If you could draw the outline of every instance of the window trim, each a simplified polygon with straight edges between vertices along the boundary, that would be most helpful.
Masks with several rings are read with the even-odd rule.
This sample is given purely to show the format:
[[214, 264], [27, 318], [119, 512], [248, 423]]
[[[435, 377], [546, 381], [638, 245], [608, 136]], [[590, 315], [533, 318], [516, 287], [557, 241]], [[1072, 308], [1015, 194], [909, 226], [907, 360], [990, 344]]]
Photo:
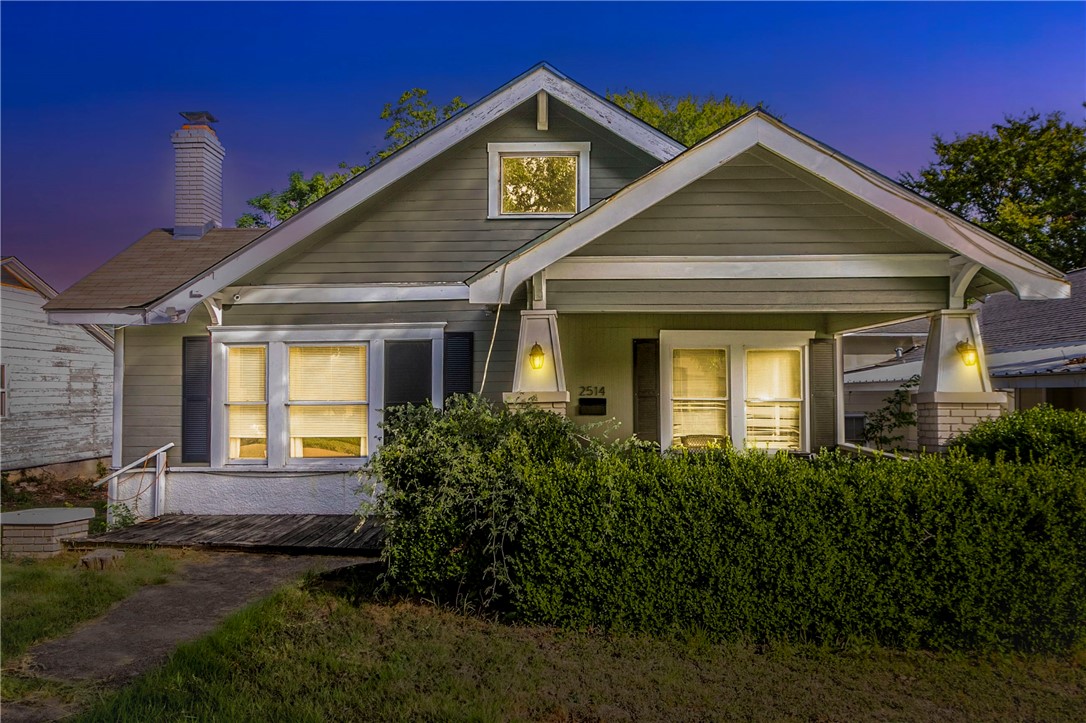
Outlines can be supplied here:
[[[590, 206], [590, 160], [591, 142], [518, 142], [516, 143], [488, 143], [488, 219], [563, 219], [571, 217]], [[501, 160], [503, 156], [548, 156], [546, 155], [577, 156], [577, 195], [575, 212], [566, 214], [506, 214], [501, 212]]]
[[0, 364], [0, 418], [7, 418], [9, 413], [10, 397], [10, 381], [8, 377], [8, 364]]
[[661, 330], [659, 335], [660, 351], [660, 424], [661, 448], [666, 449], [672, 446], [673, 428], [672, 396], [673, 392], [673, 349], [692, 349], [705, 348], [726, 350], [728, 355], [728, 417], [729, 437], [735, 449], [746, 449], [747, 400], [746, 393], [746, 362], [748, 350], [798, 349], [801, 353], [801, 410], [800, 451], [809, 451], [810, 433], [809, 341], [816, 335], [814, 331], [793, 331]]
[[[443, 338], [445, 322], [412, 324], [209, 327], [212, 336], [211, 467], [216, 469], [319, 470], [339, 471], [355, 469], [369, 457], [350, 458], [289, 458], [288, 386], [289, 382], [288, 354], [290, 346], [367, 344], [367, 450], [370, 454], [380, 446], [384, 391], [384, 341], [389, 340], [432, 340], [431, 384], [435, 406], [442, 407]], [[268, 454], [265, 460], [232, 460], [228, 458], [228, 430], [226, 405], [227, 379], [227, 347], [234, 345], [261, 345], [267, 345], [266, 392], [268, 411]]]

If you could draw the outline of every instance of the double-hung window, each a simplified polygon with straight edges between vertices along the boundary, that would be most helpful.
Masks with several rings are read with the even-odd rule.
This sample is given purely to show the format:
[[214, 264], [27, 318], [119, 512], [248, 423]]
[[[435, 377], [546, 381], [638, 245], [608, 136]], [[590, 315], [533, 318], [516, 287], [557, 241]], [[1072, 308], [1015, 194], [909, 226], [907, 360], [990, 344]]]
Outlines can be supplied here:
[[227, 355], [227, 399], [228, 455], [230, 460], [263, 460], [267, 458], [267, 348], [263, 345], [229, 347]]
[[697, 448], [726, 445], [767, 450], [804, 450], [807, 444], [806, 367], [806, 349], [813, 332], [763, 332], [661, 331], [661, 388], [665, 402], [661, 410], [663, 437], [670, 445]]
[[288, 417], [290, 454], [292, 459], [339, 457], [357, 458], [367, 455], [367, 422], [366, 345], [325, 346], [321, 345], [296, 345], [289, 347]]
[[489, 218], [562, 218], [572, 216], [589, 205], [589, 143], [492, 143], [488, 145], [489, 167]]

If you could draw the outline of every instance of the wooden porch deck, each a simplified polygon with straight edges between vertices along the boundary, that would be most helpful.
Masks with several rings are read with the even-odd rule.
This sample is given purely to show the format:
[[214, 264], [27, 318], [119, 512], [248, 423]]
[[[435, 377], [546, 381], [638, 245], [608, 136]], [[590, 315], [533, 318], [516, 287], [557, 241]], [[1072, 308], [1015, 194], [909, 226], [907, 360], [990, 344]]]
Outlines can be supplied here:
[[384, 534], [380, 519], [371, 518], [356, 532], [359, 519], [356, 515], [167, 515], [157, 519], [145, 521], [129, 527], [74, 541], [79, 546], [143, 547], [148, 546], [185, 547], [306, 554], [325, 554], [359, 556], [379, 556]]

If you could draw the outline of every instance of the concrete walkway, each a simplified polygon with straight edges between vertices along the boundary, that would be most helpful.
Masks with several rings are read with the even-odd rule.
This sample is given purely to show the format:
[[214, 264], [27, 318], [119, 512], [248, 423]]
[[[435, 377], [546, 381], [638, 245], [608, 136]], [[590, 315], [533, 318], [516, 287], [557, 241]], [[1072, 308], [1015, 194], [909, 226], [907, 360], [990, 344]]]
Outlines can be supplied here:
[[[107, 688], [117, 688], [164, 662], [178, 644], [205, 636], [231, 613], [297, 579], [308, 571], [324, 571], [356, 564], [375, 564], [375, 559], [351, 557], [265, 555], [247, 553], [207, 552], [201, 560], [185, 564], [176, 579], [164, 585], [145, 586], [98, 618], [83, 625], [68, 636], [36, 645], [28, 651], [29, 671], [40, 677], [65, 682], [93, 682]], [[3, 723], [55, 720], [78, 712], [53, 701], [38, 706], [2, 705]]]

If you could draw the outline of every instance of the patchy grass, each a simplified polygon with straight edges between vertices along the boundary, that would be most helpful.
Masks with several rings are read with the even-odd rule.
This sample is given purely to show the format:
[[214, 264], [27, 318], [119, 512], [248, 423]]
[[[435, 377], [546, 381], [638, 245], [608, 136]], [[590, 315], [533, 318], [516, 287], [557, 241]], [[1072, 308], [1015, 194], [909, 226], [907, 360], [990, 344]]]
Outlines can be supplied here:
[[[41, 560], [20, 559], [3, 561], [0, 565], [0, 582], [3, 592], [0, 608], [0, 660], [5, 666], [21, 655], [34, 643], [64, 634], [82, 622], [99, 616], [115, 603], [136, 591], [141, 585], [166, 583], [186, 551], [133, 549], [125, 551], [125, 558], [114, 568], [102, 572], [79, 568], [80, 552], [65, 552], [55, 557]], [[5, 675], [4, 690], [7, 699], [7, 680]]]
[[712, 644], [696, 630], [677, 641], [638, 636], [564, 632], [547, 628], [508, 626], [413, 603], [349, 603], [343, 595], [290, 588], [229, 618], [212, 636], [179, 648], [166, 665], [95, 705], [80, 721], [207, 720], [542, 720], [546, 721], [767, 719], [780, 720], [1081, 720], [1086, 712], [1086, 660], [1005, 655], [982, 657], [893, 652], [882, 649], [835, 651], [807, 646]]

